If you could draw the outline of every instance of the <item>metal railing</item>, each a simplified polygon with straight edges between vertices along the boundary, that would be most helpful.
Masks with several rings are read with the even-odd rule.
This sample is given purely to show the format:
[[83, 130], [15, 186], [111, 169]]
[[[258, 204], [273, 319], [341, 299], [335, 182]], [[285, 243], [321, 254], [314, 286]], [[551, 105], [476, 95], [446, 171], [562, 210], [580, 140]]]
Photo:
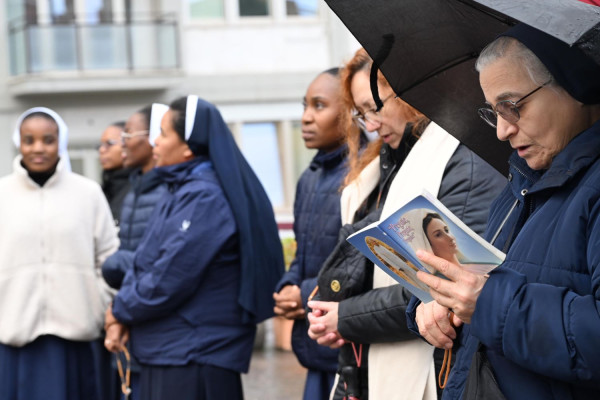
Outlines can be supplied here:
[[179, 36], [177, 21], [173, 18], [162, 18], [125, 22], [115, 22], [85, 23], [75, 22], [56, 24], [45, 24], [11, 23], [8, 30], [9, 40], [10, 72], [14, 76], [60, 71], [96, 71], [127, 70], [131, 72], [155, 70], [180, 69]]

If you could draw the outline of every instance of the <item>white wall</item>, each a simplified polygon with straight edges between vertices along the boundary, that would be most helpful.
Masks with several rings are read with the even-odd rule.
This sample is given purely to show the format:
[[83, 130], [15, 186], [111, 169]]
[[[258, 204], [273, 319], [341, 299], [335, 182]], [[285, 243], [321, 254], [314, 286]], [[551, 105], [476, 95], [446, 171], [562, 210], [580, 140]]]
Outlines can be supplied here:
[[[179, 96], [193, 93], [217, 104], [228, 122], [239, 122], [256, 120], [271, 121], [299, 120], [301, 115], [301, 100], [307, 86], [316, 74], [327, 68], [340, 65], [351, 57], [358, 45], [343, 25], [323, 2], [318, 18], [303, 20], [283, 17], [269, 18], [247, 21], [242, 19], [211, 24], [188, 20], [186, 1], [155, 0], [133, 0], [134, 13], [142, 13], [146, 16], [160, 8], [159, 14], [173, 12], [179, 16], [180, 50], [182, 61], [182, 73], [164, 90], [139, 90], [111, 92], [111, 88], [123, 85], [122, 79], [106, 79], [106, 91], [94, 87], [94, 92], [83, 93], [73, 90], [69, 93], [32, 94], [20, 97], [12, 96], [9, 89], [9, 57], [0, 57], [0, 135], [0, 176], [10, 173], [15, 152], [11, 143], [11, 136], [15, 120], [20, 113], [29, 107], [44, 105], [54, 109], [62, 115], [70, 128], [70, 142], [74, 147], [91, 146], [96, 143], [105, 126], [118, 119], [125, 119], [132, 113], [147, 104], [156, 101], [167, 103]], [[0, 3], [0, 54], [8, 55], [5, 2]], [[46, 83], [61, 86], [61, 78], [53, 75]], [[78, 84], [78, 80], [72, 78], [62, 83], [72, 89]], [[88, 91], [85, 81], [83, 76], [80, 84]], [[82, 76], [94, 75], [88, 71]]]
[[266, 27], [238, 26], [204, 29], [191, 27], [184, 29], [183, 45], [184, 69], [190, 74], [213, 74], [252, 73], [267, 74], [275, 72], [319, 71], [329, 66], [329, 44], [325, 38], [325, 26], [316, 24], [286, 25], [277, 25]]

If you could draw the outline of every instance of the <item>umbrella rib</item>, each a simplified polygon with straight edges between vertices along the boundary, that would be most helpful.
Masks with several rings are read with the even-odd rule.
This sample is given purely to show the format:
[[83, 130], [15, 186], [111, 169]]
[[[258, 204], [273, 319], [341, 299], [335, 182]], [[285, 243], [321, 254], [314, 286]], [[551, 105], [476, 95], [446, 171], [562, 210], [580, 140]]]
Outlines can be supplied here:
[[448, 63], [436, 69], [435, 70], [419, 79], [411, 85], [402, 90], [401, 93], [398, 93], [398, 96], [402, 96], [405, 92], [419, 85], [425, 81], [449, 69], [453, 68], [453, 67], [471, 59], [478, 57], [479, 53], [474, 52], [463, 56]]
[[516, 24], [515, 19], [514, 19], [476, 1], [472, 0], [456, 0], [460, 3], [462, 3], [479, 11], [497, 20], [510, 26]]

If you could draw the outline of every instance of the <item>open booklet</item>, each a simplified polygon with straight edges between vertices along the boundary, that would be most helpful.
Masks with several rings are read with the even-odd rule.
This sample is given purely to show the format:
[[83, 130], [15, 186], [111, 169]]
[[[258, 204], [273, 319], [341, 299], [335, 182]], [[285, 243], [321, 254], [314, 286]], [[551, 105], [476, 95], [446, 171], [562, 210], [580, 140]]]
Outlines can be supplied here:
[[430, 266], [420, 261], [416, 256], [416, 250], [424, 250], [458, 264], [467, 270], [482, 275], [487, 273], [503, 262], [505, 254], [491, 245], [473, 231], [452, 213], [438, 200], [427, 191], [407, 203], [387, 218], [374, 223], [351, 235], [347, 240], [378, 266], [423, 302], [428, 302], [432, 300], [428, 287], [418, 279], [416, 274], [418, 270], [443, 276]]

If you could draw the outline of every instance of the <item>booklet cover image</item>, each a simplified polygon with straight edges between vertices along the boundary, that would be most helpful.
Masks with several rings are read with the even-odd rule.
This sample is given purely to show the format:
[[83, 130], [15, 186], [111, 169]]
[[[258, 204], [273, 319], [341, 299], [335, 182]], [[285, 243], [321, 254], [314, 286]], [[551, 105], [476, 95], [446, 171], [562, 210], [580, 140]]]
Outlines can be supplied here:
[[347, 240], [383, 270], [424, 302], [432, 301], [427, 286], [416, 277], [416, 271], [421, 270], [444, 277], [431, 267], [416, 258], [416, 251], [420, 249], [459, 265], [473, 273], [486, 274], [501, 263], [506, 255], [496, 249], [470, 229], [435, 198], [427, 192], [423, 192], [384, 220], [377, 222], [350, 236]]

